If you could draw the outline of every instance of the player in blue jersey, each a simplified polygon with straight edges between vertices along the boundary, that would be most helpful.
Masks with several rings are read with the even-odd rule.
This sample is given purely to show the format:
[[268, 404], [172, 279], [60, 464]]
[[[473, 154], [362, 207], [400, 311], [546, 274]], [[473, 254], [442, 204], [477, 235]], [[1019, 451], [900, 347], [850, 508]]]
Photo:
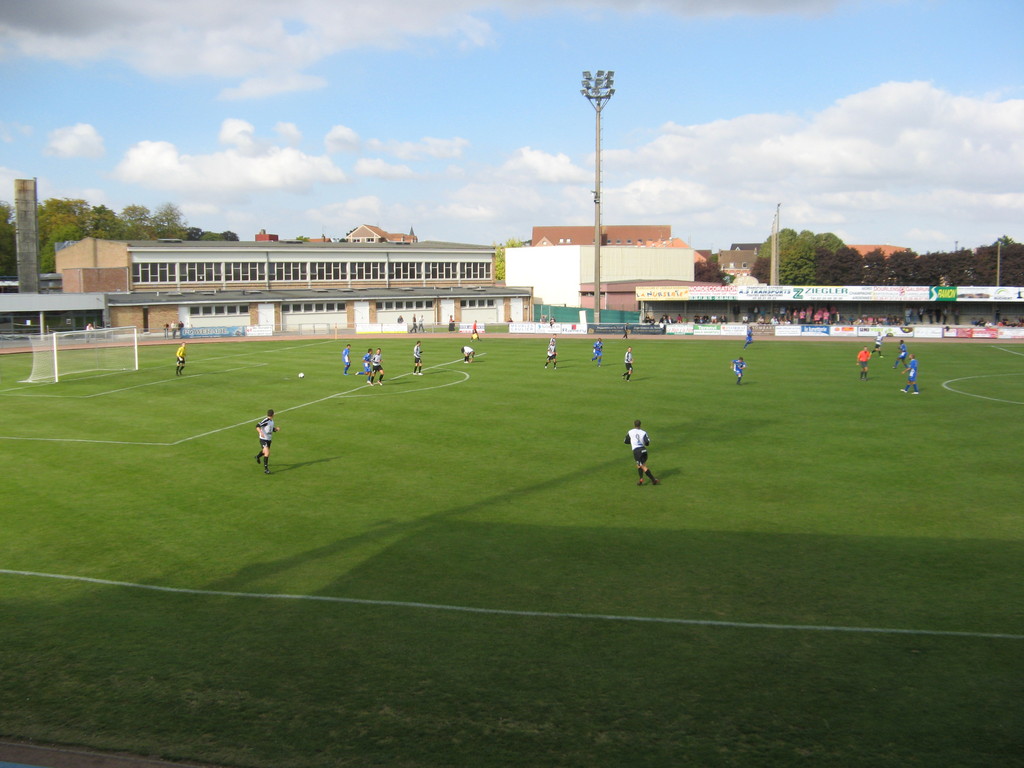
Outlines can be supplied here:
[[372, 362], [371, 362], [373, 350], [368, 348], [366, 353], [362, 357], [363, 371], [357, 373], [356, 375], [365, 375], [369, 377], [372, 371]]
[[592, 360], [597, 362], [598, 367], [602, 366], [603, 348], [603, 342], [601, 338], [598, 338], [593, 345], [593, 353]]
[[751, 325], [747, 325], [746, 330], [746, 339], [744, 344], [743, 349], [746, 349], [749, 345], [753, 343], [753, 333]]
[[351, 365], [351, 344], [347, 344], [342, 352], [342, 356], [344, 368], [343, 375], [348, 375], [348, 372]]
[[741, 385], [746, 364], [742, 356], [732, 361], [731, 365], [733, 371], [737, 378], [736, 383]]
[[919, 394], [919, 391], [917, 383], [918, 367], [918, 362], [914, 355], [910, 353], [909, 358], [909, 363], [906, 370], [907, 380], [907, 384], [901, 391], [905, 393], [909, 391], [912, 385], [913, 389], [912, 394]]
[[905, 370], [908, 366], [907, 358], [908, 352], [905, 341], [901, 339], [899, 345], [897, 358], [892, 367], [896, 369], [902, 361]]

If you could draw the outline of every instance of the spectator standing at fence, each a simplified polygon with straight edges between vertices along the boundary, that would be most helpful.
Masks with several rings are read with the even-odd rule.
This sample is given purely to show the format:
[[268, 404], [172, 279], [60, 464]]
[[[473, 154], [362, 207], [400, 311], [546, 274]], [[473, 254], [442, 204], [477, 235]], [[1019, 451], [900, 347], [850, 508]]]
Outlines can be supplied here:
[[182, 342], [176, 351], [176, 375], [183, 375], [183, 371], [186, 363], [186, 345], [184, 341]]

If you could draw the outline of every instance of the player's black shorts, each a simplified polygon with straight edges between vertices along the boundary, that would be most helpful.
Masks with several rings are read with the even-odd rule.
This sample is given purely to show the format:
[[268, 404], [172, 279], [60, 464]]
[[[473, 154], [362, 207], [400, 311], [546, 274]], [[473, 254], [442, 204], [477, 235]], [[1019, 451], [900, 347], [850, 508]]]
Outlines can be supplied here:
[[648, 452], [646, 448], [639, 447], [633, 449], [634, 460], [638, 466], [647, 464]]
[[185, 358], [183, 357], [178, 356], [177, 358], [177, 362], [180, 366], [185, 364]]
[[270, 439], [260, 438], [260, 443], [262, 447], [270, 448], [272, 440]]
[[373, 365], [371, 370], [375, 373], [382, 371], [382, 365]]

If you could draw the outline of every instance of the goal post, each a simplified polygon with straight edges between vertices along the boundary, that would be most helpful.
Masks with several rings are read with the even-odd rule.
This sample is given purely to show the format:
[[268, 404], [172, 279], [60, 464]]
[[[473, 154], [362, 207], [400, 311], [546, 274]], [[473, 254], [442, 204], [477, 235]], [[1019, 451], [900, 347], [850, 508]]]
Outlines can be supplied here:
[[93, 371], [115, 371], [138, 370], [138, 336], [136, 326], [41, 334], [31, 339], [33, 355], [32, 371], [26, 383], [57, 382], [62, 376]]

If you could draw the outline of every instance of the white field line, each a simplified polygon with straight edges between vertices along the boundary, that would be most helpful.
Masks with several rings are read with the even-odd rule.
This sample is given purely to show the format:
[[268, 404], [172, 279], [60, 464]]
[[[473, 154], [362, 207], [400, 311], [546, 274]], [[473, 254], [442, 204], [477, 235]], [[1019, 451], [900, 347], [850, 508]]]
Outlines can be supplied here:
[[979, 379], [985, 379], [1009, 376], [1019, 376], [1024, 375], [1024, 373], [1010, 373], [1008, 374], [989, 374], [958, 378], [942, 382], [941, 386], [949, 391], [966, 396], [998, 402], [1012, 404], [1024, 405], [1024, 402], [986, 396], [964, 391], [951, 386], [955, 383]]
[[[89, 395], [72, 395], [39, 393], [38, 388], [51, 385], [55, 382], [36, 383], [33, 388], [19, 387], [13, 387], [6, 389], [0, 389], [0, 395], [75, 399], [97, 397], [143, 386], [150, 386], [154, 384], [166, 384], [182, 377], [175, 377], [175, 379], [169, 378], [154, 382], [100, 392]], [[204, 364], [212, 361], [257, 355], [259, 352], [249, 351], [232, 354], [201, 358]], [[184, 375], [188, 377], [215, 374], [244, 369], [250, 367], [264, 366], [268, 363], [257, 362], [236, 368]], [[86, 376], [75, 377], [75, 381], [82, 381], [122, 374], [126, 371], [110, 371]], [[274, 352], [288, 351], [332, 342], [325, 341], [314, 342], [275, 349]], [[156, 370], [170, 365], [153, 365], [143, 366], [138, 370]]]
[[[75, 438], [17, 437], [0, 435], [0, 440], [43, 442], [59, 442], [162, 447], [173, 447], [187, 442], [255, 423], [255, 419], [248, 419], [244, 421], [182, 438], [178, 440], [167, 442], [145, 441], [127, 441]], [[344, 392], [330, 394], [321, 398], [276, 411], [278, 413], [286, 413], [333, 399], [358, 396], [362, 389], [371, 389], [365, 383]], [[463, 370], [456, 370], [463, 378], [443, 384], [418, 388], [411, 390], [405, 389], [397, 391], [389, 390], [389, 394], [410, 394], [438, 389], [463, 383], [470, 378], [468, 372]], [[462, 361], [455, 360], [426, 367], [425, 371], [443, 367]], [[410, 371], [392, 377], [388, 381], [410, 376]], [[371, 390], [382, 394], [380, 390]]]
[[70, 575], [6, 569], [0, 569], [0, 574], [51, 579], [177, 594], [217, 597], [304, 601], [388, 607], [520, 617], [665, 624], [704, 627], [822, 632], [974, 638], [979, 639], [1024, 640], [1023, 634], [945, 630], [786, 624], [652, 617], [624, 615], [516, 610], [387, 600], [377, 600], [316, 595], [257, 593], [183, 588], [144, 584]]

